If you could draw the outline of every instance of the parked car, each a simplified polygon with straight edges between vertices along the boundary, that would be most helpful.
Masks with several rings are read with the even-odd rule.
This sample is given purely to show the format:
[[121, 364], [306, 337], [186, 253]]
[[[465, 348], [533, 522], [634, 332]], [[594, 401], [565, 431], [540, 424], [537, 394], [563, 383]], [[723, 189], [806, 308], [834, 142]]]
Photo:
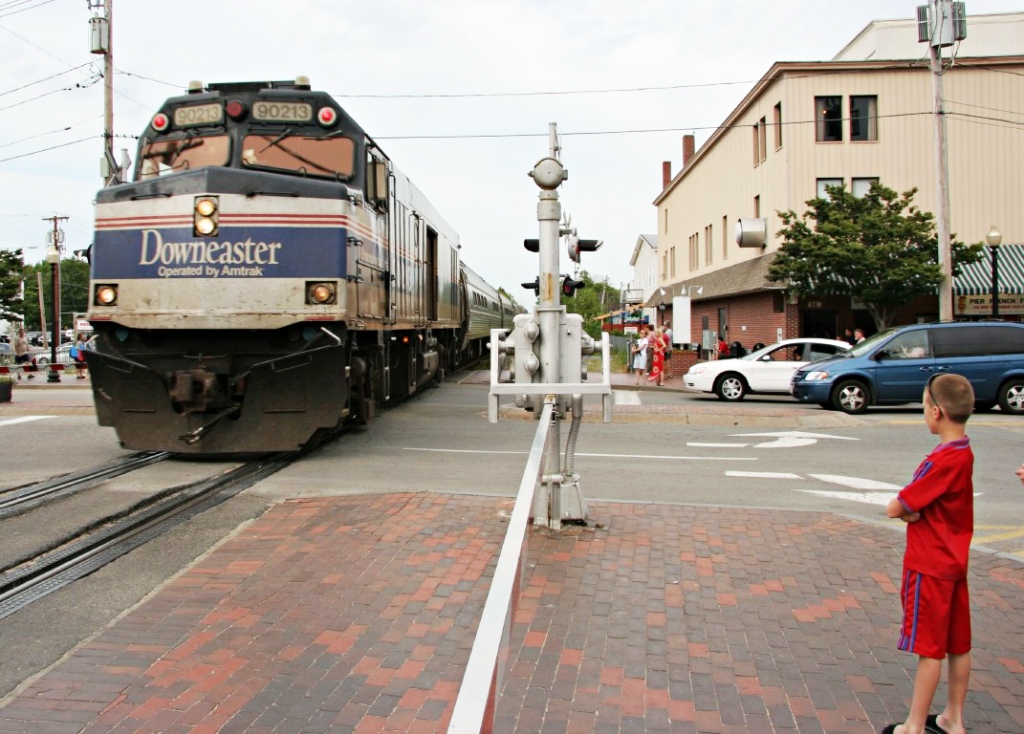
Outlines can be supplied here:
[[946, 322], [898, 327], [883, 331], [856, 345], [848, 352], [833, 359], [800, 368], [793, 376], [791, 392], [801, 402], [813, 402], [851, 414], [862, 413], [871, 405], [920, 402], [927, 379], [938, 372], [964, 375], [971, 382], [975, 392], [976, 410], [987, 410], [998, 404], [1005, 413], [1024, 414], [1024, 324], [996, 322]]
[[753, 351], [741, 357], [698, 363], [691, 367], [683, 379], [687, 387], [704, 392], [717, 394], [720, 399], [730, 401], [740, 400], [749, 393], [789, 393], [792, 374], [800, 367], [813, 360], [831, 356], [849, 349], [851, 345], [841, 340], [817, 338], [800, 338], [785, 340]]

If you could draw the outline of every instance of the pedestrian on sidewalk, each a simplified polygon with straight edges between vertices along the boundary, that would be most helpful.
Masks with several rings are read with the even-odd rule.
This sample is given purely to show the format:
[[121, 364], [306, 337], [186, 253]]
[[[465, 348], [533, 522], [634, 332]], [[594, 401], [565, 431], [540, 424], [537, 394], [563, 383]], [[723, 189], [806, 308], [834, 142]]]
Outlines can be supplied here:
[[86, 379], [87, 375], [87, 364], [85, 354], [91, 347], [85, 333], [79, 333], [76, 340], [75, 344], [70, 348], [69, 353], [73, 360], [77, 371], [77, 379]]
[[[923, 732], [944, 732], [948, 734], [964, 734], [963, 713], [971, 667], [971, 628], [967, 574], [973, 527], [973, 454], [965, 427], [974, 405], [974, 393], [970, 382], [961, 375], [941, 373], [928, 380], [923, 396], [925, 424], [941, 441], [916, 470], [912, 480], [887, 506], [887, 516], [908, 522], [903, 567], [901, 597], [903, 611], [898, 648], [918, 655], [918, 665], [909, 714], [902, 724], [889, 724], [882, 734], [919, 734]], [[948, 699], [943, 712], [935, 716], [929, 713], [941, 676], [944, 657], [948, 666]]]
[[659, 386], [664, 386], [665, 341], [662, 328], [652, 328], [649, 335], [648, 351], [651, 358], [651, 367], [648, 381], [653, 382]]
[[640, 339], [633, 345], [633, 368], [636, 375], [636, 384], [639, 385], [641, 380], [646, 375], [648, 346], [649, 342], [648, 337], [645, 331]]
[[[13, 346], [15, 357], [15, 365], [22, 366], [29, 364], [31, 359], [29, 353], [29, 346], [24, 328], [19, 328], [17, 336], [15, 338]], [[29, 371], [27, 379], [33, 379], [35, 374]], [[18, 379], [21, 380], [21, 370], [18, 374]]]

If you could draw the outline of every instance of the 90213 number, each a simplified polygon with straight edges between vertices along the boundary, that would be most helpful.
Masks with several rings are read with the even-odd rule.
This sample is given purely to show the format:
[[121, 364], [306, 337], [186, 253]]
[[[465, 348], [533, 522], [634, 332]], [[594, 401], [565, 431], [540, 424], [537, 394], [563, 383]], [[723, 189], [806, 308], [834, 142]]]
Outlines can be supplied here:
[[262, 121], [296, 121], [305, 122], [312, 120], [312, 105], [305, 103], [277, 102], [257, 101], [253, 106], [253, 118]]

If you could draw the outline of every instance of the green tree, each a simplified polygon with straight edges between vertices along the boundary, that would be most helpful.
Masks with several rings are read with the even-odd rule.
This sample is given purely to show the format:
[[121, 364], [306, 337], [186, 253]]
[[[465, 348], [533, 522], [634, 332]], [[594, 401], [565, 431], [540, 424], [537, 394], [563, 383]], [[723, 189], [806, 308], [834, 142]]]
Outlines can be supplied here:
[[603, 281], [597, 281], [585, 270], [572, 279], [583, 281], [585, 286], [577, 290], [572, 297], [561, 296], [561, 302], [566, 308], [569, 313], [577, 313], [584, 317], [584, 330], [593, 338], [599, 338], [603, 324], [594, 318], [609, 311], [612, 305], [618, 304], [620, 299], [619, 290], [610, 286], [606, 277]]
[[[778, 233], [784, 240], [769, 269], [768, 279], [785, 283], [802, 297], [820, 297], [830, 295], [847, 295], [861, 299], [879, 329], [891, 326], [898, 310], [919, 296], [935, 294], [944, 277], [938, 261], [938, 244], [933, 214], [922, 211], [913, 203], [917, 188], [900, 194], [876, 182], [866, 195], [858, 198], [841, 186], [826, 186], [829, 198], [816, 198], [805, 202], [810, 208], [801, 217], [791, 210], [779, 213], [785, 226]], [[982, 257], [982, 243], [968, 245], [953, 241], [951, 271], [958, 275], [960, 265], [975, 262]]]
[[22, 311], [22, 272], [24, 268], [23, 251], [20, 247], [16, 250], [0, 250], [0, 317], [5, 319], [13, 317], [20, 320], [20, 315]]
[[[25, 328], [29, 330], [42, 330], [49, 331], [52, 327], [52, 266], [47, 262], [24, 266], [25, 298], [21, 310], [24, 315]], [[72, 328], [74, 313], [83, 313], [88, 310], [89, 280], [89, 265], [85, 261], [75, 258], [61, 259], [60, 268], [61, 318], [62, 328]], [[47, 310], [45, 327], [41, 322], [39, 310], [39, 281], [42, 282], [44, 306]]]

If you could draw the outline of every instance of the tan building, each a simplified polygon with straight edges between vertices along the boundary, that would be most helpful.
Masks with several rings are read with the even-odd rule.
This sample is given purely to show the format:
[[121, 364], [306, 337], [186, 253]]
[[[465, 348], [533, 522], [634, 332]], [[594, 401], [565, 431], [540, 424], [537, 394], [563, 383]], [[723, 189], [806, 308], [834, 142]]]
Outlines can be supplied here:
[[[709, 139], [691, 156], [692, 140], [684, 139], [684, 167], [673, 178], [663, 165], [663, 192], [657, 197], [659, 287], [647, 303], [670, 318], [672, 296], [699, 285], [701, 294], [691, 300], [691, 332], [705, 339], [721, 335], [746, 345], [797, 336], [837, 336], [848, 326], [875, 327], [869, 316], [847, 297], [801, 302], [778, 285], [764, 280], [768, 265], [781, 243], [779, 210], [806, 211], [806, 201], [825, 193], [826, 184], [843, 184], [856, 195], [876, 180], [897, 191], [918, 188], [915, 204], [925, 211], [937, 212], [933, 87], [925, 44], [916, 44], [916, 26], [910, 20], [873, 22], [831, 62], [776, 62]], [[1007, 283], [1000, 279], [1001, 292], [1024, 294], [1024, 282], [1016, 282], [1019, 244], [1024, 242], [1024, 177], [1020, 170], [1024, 145], [1024, 14], [970, 17], [967, 36], [982, 22], [991, 43], [974, 42], [973, 54], [995, 49], [991, 55], [959, 55], [943, 77], [947, 125], [950, 216], [951, 230], [961, 242], [983, 242], [993, 223], [1002, 231], [1001, 267], [1005, 265]], [[738, 219], [765, 218], [768, 238], [764, 247], [740, 247], [735, 237]], [[926, 298], [908, 308], [899, 321], [934, 320], [938, 314], [937, 299]], [[964, 283], [978, 284], [989, 263], [986, 259]], [[906, 53], [913, 50], [913, 58], [883, 58]]]

